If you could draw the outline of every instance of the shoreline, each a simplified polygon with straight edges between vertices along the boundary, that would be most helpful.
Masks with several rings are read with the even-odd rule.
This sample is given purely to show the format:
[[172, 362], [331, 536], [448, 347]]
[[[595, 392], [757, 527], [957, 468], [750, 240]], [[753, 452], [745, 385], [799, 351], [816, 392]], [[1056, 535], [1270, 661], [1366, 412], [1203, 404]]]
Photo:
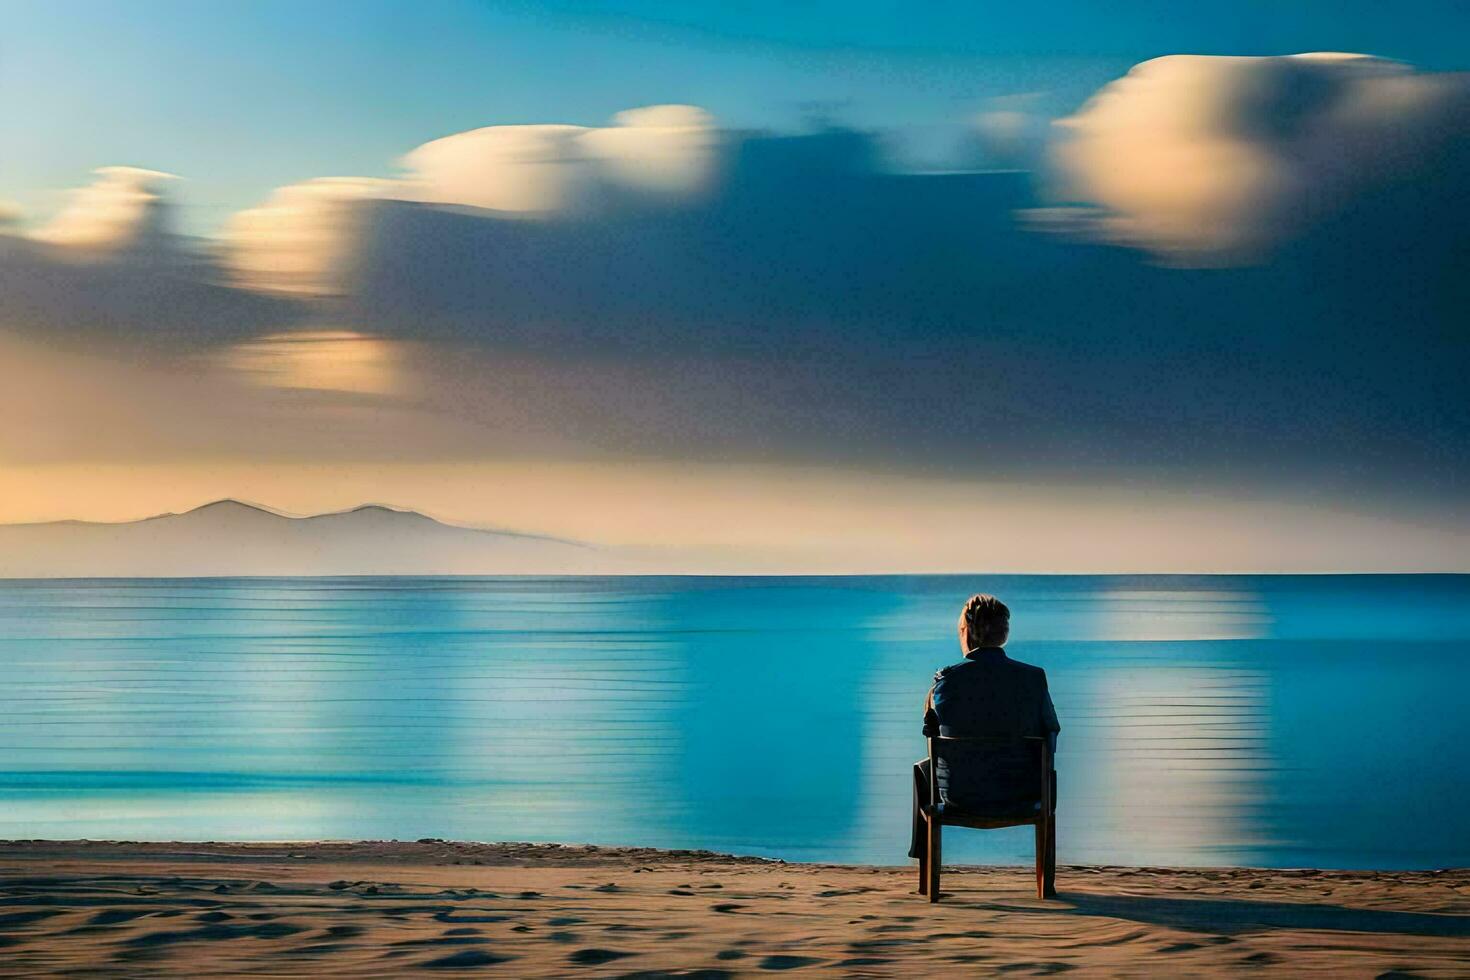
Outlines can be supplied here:
[[[438, 838], [399, 840], [340, 839], [213, 841], [30, 838], [0, 840], [0, 873], [6, 872], [5, 861], [56, 858], [101, 860], [258, 861], [291, 860], [342, 861], [368, 860], [388, 864], [437, 866], [470, 865], [491, 867], [618, 866], [631, 863], [748, 865], [775, 868], [899, 872], [915, 869], [914, 862], [898, 865], [800, 861], [706, 850], [552, 842], [510, 841], [487, 842]], [[1058, 865], [1082, 874], [1125, 873], [1188, 875], [1362, 878], [1439, 876], [1470, 877], [1470, 866], [1434, 868], [1333, 868], [1212, 865]], [[975, 872], [1030, 871], [1029, 863], [1008, 864], [947, 864], [946, 868]]]
[[914, 892], [914, 868], [803, 864], [709, 852], [545, 844], [455, 842], [427, 838], [416, 842], [226, 842], [0, 841], [0, 975], [57, 976], [436, 975], [444, 970], [512, 976], [761, 976], [773, 971], [850, 976], [1077, 972], [1080, 976], [1281, 974], [1315, 970], [1350, 976], [1463, 976], [1470, 971], [1470, 868], [1435, 871], [1322, 871], [1311, 869], [1060, 867], [1056, 900], [1038, 901], [1027, 867], [947, 868], [944, 901], [934, 906]]

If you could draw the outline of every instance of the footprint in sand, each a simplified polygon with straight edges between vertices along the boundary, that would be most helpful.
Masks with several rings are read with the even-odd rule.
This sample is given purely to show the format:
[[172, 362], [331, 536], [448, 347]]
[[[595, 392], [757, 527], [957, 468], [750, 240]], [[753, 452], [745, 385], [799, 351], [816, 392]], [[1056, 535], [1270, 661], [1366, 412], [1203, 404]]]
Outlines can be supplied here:
[[824, 961], [815, 958], [783, 954], [765, 956], [758, 964], [759, 968], [764, 970], [781, 971], [802, 968], [818, 964]]
[[442, 934], [436, 937], [411, 939], [395, 941], [389, 944], [393, 947], [415, 948], [437, 946], [477, 946], [485, 944], [489, 941], [480, 936], [472, 936]]
[[135, 948], [164, 946], [182, 942], [231, 940], [248, 938], [279, 939], [306, 931], [306, 927], [284, 922], [271, 922], [255, 926], [224, 924], [212, 924], [189, 930], [151, 932], [133, 936], [123, 941], [123, 945]]
[[464, 950], [459, 952], [421, 963], [420, 967], [440, 969], [471, 968], [507, 962], [512, 958], [489, 953], [483, 950]]
[[572, 952], [567, 959], [571, 962], [580, 965], [598, 965], [641, 954], [623, 951], [599, 948], [586, 948]]
[[1027, 961], [1001, 964], [994, 967], [996, 973], [1024, 972], [1030, 975], [1050, 975], [1069, 971], [1075, 969], [1074, 965], [1058, 962], [1031, 962]]
[[487, 914], [475, 914], [473, 910], [463, 913], [459, 913], [448, 911], [442, 911], [433, 915], [434, 920], [443, 923], [495, 923], [511, 920], [511, 915]]
[[732, 913], [737, 910], [745, 908], [747, 906], [737, 903], [720, 903], [710, 907], [713, 912], [720, 913]]

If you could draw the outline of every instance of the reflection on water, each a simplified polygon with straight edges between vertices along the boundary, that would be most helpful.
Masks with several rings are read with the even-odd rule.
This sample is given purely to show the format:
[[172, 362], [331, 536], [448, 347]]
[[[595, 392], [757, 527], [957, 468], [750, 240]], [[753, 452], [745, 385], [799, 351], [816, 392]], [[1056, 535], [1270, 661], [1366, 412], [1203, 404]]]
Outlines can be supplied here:
[[[1470, 864], [1469, 726], [1456, 704], [1470, 674], [1470, 577], [1067, 577], [1007, 576], [832, 578], [114, 580], [0, 583], [0, 837], [247, 839], [456, 837], [699, 847], [798, 859], [901, 863], [907, 842], [909, 766], [922, 752], [919, 709], [934, 669], [956, 658], [953, 622], [963, 598], [981, 588], [999, 593], [1014, 609], [1013, 655], [1046, 667], [1064, 728], [1058, 758], [1062, 862], [1410, 867]], [[1027, 861], [1028, 830], [952, 834], [945, 849], [953, 861]]]

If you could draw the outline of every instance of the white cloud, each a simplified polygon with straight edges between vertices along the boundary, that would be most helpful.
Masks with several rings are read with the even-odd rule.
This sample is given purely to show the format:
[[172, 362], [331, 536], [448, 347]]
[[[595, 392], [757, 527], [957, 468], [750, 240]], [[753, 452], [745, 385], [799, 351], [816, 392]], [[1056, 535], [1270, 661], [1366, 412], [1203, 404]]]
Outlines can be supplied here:
[[578, 138], [588, 131], [580, 127], [554, 125], [491, 126], [459, 133], [424, 144], [407, 154], [402, 161], [412, 172], [418, 196], [429, 202], [516, 212], [537, 212], [561, 210], [587, 194], [593, 173], [579, 147]]
[[422, 145], [402, 157], [406, 176], [395, 179], [349, 177], [323, 178], [279, 188], [261, 206], [235, 214], [222, 234], [226, 262], [237, 282], [253, 288], [307, 294], [328, 294], [340, 289], [342, 266], [361, 237], [364, 204], [381, 199], [492, 210], [506, 214], [541, 217], [598, 207], [611, 194], [636, 195], [640, 201], [685, 199], [706, 189], [713, 179], [719, 135], [709, 114], [693, 106], [662, 105], [622, 111], [609, 127], [593, 128], [563, 125], [492, 126], [451, 135]]
[[598, 128], [556, 125], [493, 126], [451, 135], [418, 147], [402, 158], [420, 199], [430, 202], [516, 212], [556, 212], [596, 205], [600, 192], [613, 187], [673, 195], [695, 194], [706, 186], [713, 168], [716, 136], [711, 116], [694, 106], [660, 105], [625, 111], [615, 116], [613, 126]]
[[615, 125], [587, 131], [580, 140], [583, 150], [598, 163], [603, 178], [619, 186], [668, 195], [694, 195], [706, 189], [713, 176], [717, 138], [713, 117], [700, 108], [684, 105], [659, 105], [624, 111], [614, 117]]
[[1052, 157], [1066, 198], [1095, 205], [1097, 212], [1079, 211], [1076, 231], [1147, 249], [1179, 264], [1226, 264], [1260, 259], [1273, 246], [1343, 208], [1359, 193], [1419, 174], [1430, 151], [1465, 135], [1467, 96], [1466, 76], [1418, 72], [1404, 64], [1353, 54], [1320, 53], [1280, 57], [1172, 56], [1145, 62], [1103, 89], [1075, 115], [1064, 121]]
[[356, 240], [364, 202], [402, 195], [402, 181], [357, 177], [318, 178], [277, 189], [261, 206], [234, 214], [222, 232], [226, 264], [240, 285], [266, 290], [312, 294], [330, 293], [339, 281], [341, 267]]
[[161, 184], [176, 178], [172, 174], [132, 167], [113, 166], [97, 169], [98, 179], [88, 186], [73, 191], [67, 206], [49, 222], [33, 232], [30, 237], [53, 244], [92, 250], [115, 250], [162, 245], [170, 235], [167, 203], [160, 192]]

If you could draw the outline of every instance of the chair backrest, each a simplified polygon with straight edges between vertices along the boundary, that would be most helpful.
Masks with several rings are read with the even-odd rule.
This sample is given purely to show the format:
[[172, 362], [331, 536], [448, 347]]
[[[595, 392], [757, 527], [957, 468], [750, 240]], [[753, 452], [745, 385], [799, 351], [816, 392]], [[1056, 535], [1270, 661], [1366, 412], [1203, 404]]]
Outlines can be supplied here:
[[1039, 804], [1043, 813], [1050, 809], [1050, 761], [1049, 740], [1043, 736], [947, 736], [929, 734], [931, 798], [968, 810], [981, 811]]

